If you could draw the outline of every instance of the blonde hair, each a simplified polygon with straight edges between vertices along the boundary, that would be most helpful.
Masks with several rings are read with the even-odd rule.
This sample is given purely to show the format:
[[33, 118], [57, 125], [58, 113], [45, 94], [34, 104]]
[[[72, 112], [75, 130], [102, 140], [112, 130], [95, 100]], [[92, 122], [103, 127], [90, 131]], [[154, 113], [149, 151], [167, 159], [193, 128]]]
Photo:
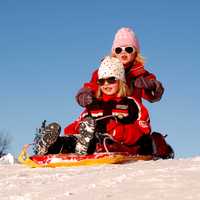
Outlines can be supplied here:
[[[126, 83], [121, 80], [117, 80], [119, 81], [119, 89], [117, 95], [117, 97], [122, 97], [129, 96], [130, 94], [130, 92]], [[102, 92], [100, 86], [98, 86], [98, 89], [96, 93], [96, 98], [101, 99], [102, 97]]]
[[145, 62], [145, 59], [140, 53], [136, 53], [138, 54], [136, 55], [134, 63], [138, 63], [144, 66]]

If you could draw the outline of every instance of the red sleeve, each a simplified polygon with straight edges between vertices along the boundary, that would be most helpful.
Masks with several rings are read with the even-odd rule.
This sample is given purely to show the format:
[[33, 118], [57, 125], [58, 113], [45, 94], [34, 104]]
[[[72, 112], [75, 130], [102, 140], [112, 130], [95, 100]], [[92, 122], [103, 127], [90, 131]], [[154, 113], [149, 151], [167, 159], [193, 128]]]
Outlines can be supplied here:
[[[84, 110], [83, 112], [78, 119], [73, 122], [64, 128], [64, 134], [66, 135], [77, 134], [78, 132], [78, 127], [83, 114], [86, 112]], [[98, 87], [97, 83], [98, 77], [98, 70], [95, 70], [92, 74], [92, 76], [90, 82], [87, 82], [83, 84], [83, 88], [85, 87], [90, 88], [95, 92], [97, 91]]]
[[[154, 74], [149, 72], [145, 69], [144, 70], [144, 66], [137, 64], [139, 65], [133, 66], [135, 67], [131, 69], [128, 75], [129, 76], [134, 79], [135, 79], [142, 76], [150, 80], [157, 80], [155, 75]], [[146, 100], [150, 102], [154, 102], [155, 98], [156, 99], [158, 98], [154, 96], [151, 90], [148, 90], [142, 89], [141, 93], [141, 97]]]
[[84, 83], [83, 87], [91, 88], [94, 92], [96, 92], [98, 88], [97, 79], [98, 81], [98, 70], [96, 70], [92, 73], [92, 77], [90, 81], [91, 82], [88, 82]]
[[64, 135], [68, 135], [77, 134], [78, 130], [77, 132], [77, 128], [79, 124], [79, 123], [77, 120], [73, 122], [64, 128]]
[[87, 109], [85, 109], [75, 121], [68, 125], [64, 128], [64, 135], [66, 135], [79, 134], [79, 125], [81, 121], [82, 121], [84, 117], [88, 115]]
[[116, 141], [121, 142], [128, 145], [132, 145], [136, 143], [136, 142], [142, 135], [146, 134], [150, 134], [151, 130], [151, 128], [148, 110], [147, 109], [143, 104], [139, 103], [136, 99], [132, 98], [130, 98], [134, 101], [138, 108], [138, 117], [136, 121], [133, 121], [127, 124], [121, 123], [115, 120], [110, 120], [107, 125], [106, 128], [107, 133], [109, 133]]
[[114, 140], [120, 143], [122, 143], [128, 145], [134, 145], [138, 140], [141, 136], [145, 134], [140, 128], [137, 123], [138, 122], [128, 124], [124, 124], [117, 122], [113, 120], [114, 121], [110, 121], [107, 126], [107, 130], [108, 134], [110, 134]]
[[148, 72], [145, 68], [144, 70], [144, 66], [140, 65], [137, 65], [133, 67], [130, 71], [128, 76], [132, 77], [133, 78], [137, 78], [142, 76], [149, 79], [149, 80], [156, 79], [156, 76], [152, 73]]

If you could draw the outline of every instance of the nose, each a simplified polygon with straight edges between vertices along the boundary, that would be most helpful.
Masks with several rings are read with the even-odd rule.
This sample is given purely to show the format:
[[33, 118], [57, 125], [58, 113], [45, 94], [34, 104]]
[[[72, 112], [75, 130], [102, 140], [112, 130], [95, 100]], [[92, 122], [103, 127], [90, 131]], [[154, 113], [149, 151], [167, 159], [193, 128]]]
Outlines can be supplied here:
[[109, 83], [107, 81], [106, 79], [104, 85], [109, 85]]

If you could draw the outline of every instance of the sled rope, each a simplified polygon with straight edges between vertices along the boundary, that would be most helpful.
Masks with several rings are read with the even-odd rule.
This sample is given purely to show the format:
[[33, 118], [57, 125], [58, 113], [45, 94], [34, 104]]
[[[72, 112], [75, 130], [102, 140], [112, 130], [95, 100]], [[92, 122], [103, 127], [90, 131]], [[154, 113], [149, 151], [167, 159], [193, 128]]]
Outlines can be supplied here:
[[104, 138], [103, 141], [103, 145], [107, 153], [109, 153], [109, 151], [106, 144], [106, 140], [108, 139], [112, 139], [113, 140], [111, 136], [108, 134], [106, 133], [103, 135], [108, 136]]
[[105, 116], [95, 119], [95, 121], [99, 121], [107, 118], [114, 118], [117, 122], [117, 120], [116, 116], [110, 115], [106, 115], [108, 116]]

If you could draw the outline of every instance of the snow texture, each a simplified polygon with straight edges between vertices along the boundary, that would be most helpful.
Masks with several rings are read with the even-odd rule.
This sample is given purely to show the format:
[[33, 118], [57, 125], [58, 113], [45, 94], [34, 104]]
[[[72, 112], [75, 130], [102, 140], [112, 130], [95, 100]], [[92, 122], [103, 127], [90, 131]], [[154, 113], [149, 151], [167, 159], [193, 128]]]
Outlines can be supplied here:
[[68, 199], [73, 200], [105, 200], [103, 199], [114, 200], [120, 199], [127, 200], [179, 200], [192, 199], [196, 200], [200, 199], [200, 157], [192, 157], [194, 158], [168, 160], [148, 161], [141, 161], [119, 165], [109, 165], [89, 166], [62, 168], [29, 168], [17, 163], [2, 163], [0, 160], [0, 186], [1, 190], [0, 195], [0, 200], [64, 200]]
[[8, 154], [1, 157], [0, 158], [0, 164], [14, 164], [15, 160], [13, 155], [9, 153]]

